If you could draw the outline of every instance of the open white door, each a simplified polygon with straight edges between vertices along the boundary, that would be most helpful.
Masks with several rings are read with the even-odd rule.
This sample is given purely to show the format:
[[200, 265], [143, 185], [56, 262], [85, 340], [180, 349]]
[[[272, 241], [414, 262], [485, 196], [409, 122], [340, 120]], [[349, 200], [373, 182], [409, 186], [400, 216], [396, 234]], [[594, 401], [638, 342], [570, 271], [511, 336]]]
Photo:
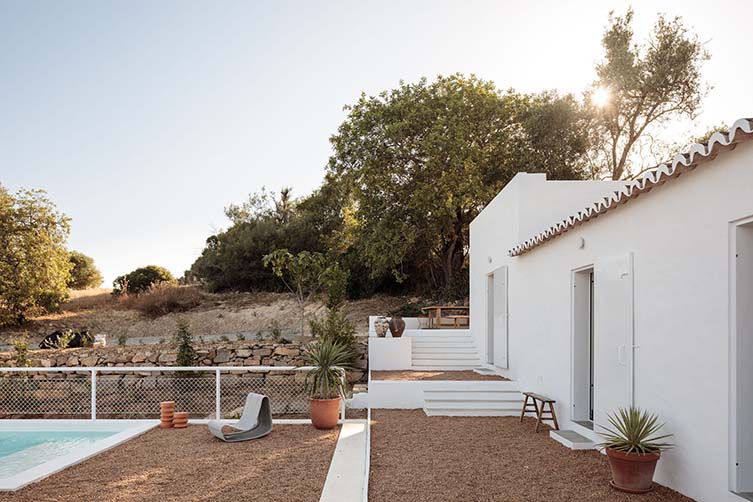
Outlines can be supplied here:
[[594, 359], [594, 401], [594, 420], [597, 431], [601, 430], [599, 426], [609, 426], [606, 414], [615, 412], [619, 407], [626, 407], [632, 405], [633, 365], [633, 258], [631, 254], [595, 263], [594, 269], [594, 343], [593, 347]]
[[506, 265], [495, 270], [493, 276], [493, 294], [494, 314], [493, 323], [494, 341], [493, 345], [494, 357], [494, 365], [501, 368], [508, 368], [508, 271]]

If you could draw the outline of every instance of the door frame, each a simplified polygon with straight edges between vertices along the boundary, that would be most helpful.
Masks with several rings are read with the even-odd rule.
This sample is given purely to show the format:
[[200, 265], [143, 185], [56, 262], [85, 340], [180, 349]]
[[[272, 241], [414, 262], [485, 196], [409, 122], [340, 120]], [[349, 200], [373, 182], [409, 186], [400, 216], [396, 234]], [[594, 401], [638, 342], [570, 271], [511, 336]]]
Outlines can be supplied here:
[[728, 241], [728, 269], [729, 273], [728, 282], [728, 346], [729, 367], [728, 374], [729, 396], [728, 413], [728, 488], [730, 492], [737, 493], [738, 486], [736, 465], [737, 461], [737, 447], [738, 443], [737, 424], [738, 389], [737, 360], [738, 355], [737, 328], [737, 233], [738, 227], [753, 224], [753, 215], [729, 222]]
[[486, 303], [485, 307], [486, 311], [486, 327], [485, 331], [486, 335], [485, 339], [486, 349], [486, 363], [494, 366], [494, 338], [495, 334], [494, 327], [494, 279], [496, 270], [495, 270], [486, 274]]
[[[580, 332], [582, 327], [577, 321], [580, 317], [576, 315], [579, 305], [575, 289], [580, 274], [587, 272], [594, 273], [594, 263], [591, 263], [572, 269], [570, 275], [571, 281], [570, 329], [571, 333], [570, 340], [570, 401], [571, 405], [570, 412], [570, 416], [571, 420], [577, 423], [583, 422], [583, 419], [576, 417], [576, 394], [581, 384], [576, 377], [576, 367], [579, 357], [576, 353], [576, 337], [583, 335]], [[593, 323], [593, 297], [591, 296], [589, 303], [589, 323]], [[588, 294], [593, 295], [592, 289]], [[593, 346], [589, 351], [593, 352]], [[593, 419], [587, 420], [593, 423]], [[590, 326], [591, 331], [594, 326]], [[594, 368], [590, 368], [591, 373]], [[593, 354], [591, 354], [591, 359], [593, 358]]]

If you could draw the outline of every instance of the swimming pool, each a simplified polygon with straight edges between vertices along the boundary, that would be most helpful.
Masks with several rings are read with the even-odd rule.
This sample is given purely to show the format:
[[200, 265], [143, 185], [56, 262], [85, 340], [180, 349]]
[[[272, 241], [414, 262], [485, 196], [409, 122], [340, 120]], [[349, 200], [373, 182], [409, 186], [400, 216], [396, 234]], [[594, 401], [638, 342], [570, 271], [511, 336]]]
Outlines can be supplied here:
[[151, 429], [159, 422], [150, 420], [0, 420], [0, 490], [15, 490], [82, 461]]

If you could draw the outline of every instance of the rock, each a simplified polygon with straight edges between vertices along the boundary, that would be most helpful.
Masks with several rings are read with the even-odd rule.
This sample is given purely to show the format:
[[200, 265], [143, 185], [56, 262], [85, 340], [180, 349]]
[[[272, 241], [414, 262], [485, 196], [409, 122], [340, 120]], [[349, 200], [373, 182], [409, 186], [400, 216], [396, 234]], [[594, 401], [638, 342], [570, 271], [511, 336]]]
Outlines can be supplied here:
[[43, 367], [50, 368], [48, 367], [53, 367], [54, 363], [53, 360], [49, 359], [41, 359], [39, 362], [40, 366]]
[[69, 367], [78, 366], [80, 365], [79, 362], [78, 358], [74, 356], [70, 356], [65, 362], [65, 365]]
[[236, 356], [240, 358], [247, 358], [251, 356], [252, 354], [252, 350], [248, 349], [238, 349], [236, 352]]
[[138, 352], [132, 356], [131, 362], [138, 364], [138, 363], [142, 363], [146, 361], [147, 357], [145, 352]]
[[229, 362], [231, 358], [231, 352], [227, 349], [221, 348], [216, 351], [216, 354], [213, 360], [216, 364]]
[[253, 355], [256, 356], [268, 356], [272, 355], [272, 350], [268, 348], [261, 348], [263, 349], [259, 349], [253, 350]]
[[289, 348], [281, 346], [279, 346], [274, 350], [274, 354], [284, 356], [297, 356], [300, 354], [300, 350], [296, 348]]
[[158, 358], [158, 362], [163, 363], [175, 363], [177, 360], [177, 355], [176, 353], [166, 352], [167, 353], [162, 353]]
[[89, 367], [96, 366], [99, 361], [99, 357], [95, 354], [86, 357], [82, 359], [81, 360], [81, 365], [87, 367]]
[[261, 363], [260, 359], [253, 359], [249, 358], [244, 360], [243, 365], [246, 366], [259, 366]]

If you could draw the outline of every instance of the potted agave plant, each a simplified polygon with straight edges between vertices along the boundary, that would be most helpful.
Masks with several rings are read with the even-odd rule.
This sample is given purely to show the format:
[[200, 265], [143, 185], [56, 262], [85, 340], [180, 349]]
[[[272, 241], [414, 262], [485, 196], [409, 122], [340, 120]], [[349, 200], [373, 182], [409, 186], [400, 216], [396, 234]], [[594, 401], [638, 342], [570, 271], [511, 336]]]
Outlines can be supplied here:
[[609, 461], [612, 477], [611, 485], [618, 490], [630, 493], [645, 493], [651, 491], [655, 468], [662, 452], [672, 447], [672, 443], [664, 442], [672, 434], [658, 435], [658, 431], [665, 425], [659, 423], [657, 415], [634, 407], [618, 409], [617, 413], [607, 415], [612, 428], [603, 427], [605, 431], [599, 434], [605, 439], [599, 446], [605, 449]]
[[318, 429], [331, 429], [337, 426], [341, 400], [345, 398], [347, 382], [345, 378], [344, 371], [351, 368], [351, 362], [354, 357], [354, 352], [348, 345], [329, 338], [324, 338], [309, 345], [305, 350], [304, 357], [306, 364], [312, 366], [306, 377], [306, 386], [308, 390], [310, 399], [310, 412], [312, 424]]

